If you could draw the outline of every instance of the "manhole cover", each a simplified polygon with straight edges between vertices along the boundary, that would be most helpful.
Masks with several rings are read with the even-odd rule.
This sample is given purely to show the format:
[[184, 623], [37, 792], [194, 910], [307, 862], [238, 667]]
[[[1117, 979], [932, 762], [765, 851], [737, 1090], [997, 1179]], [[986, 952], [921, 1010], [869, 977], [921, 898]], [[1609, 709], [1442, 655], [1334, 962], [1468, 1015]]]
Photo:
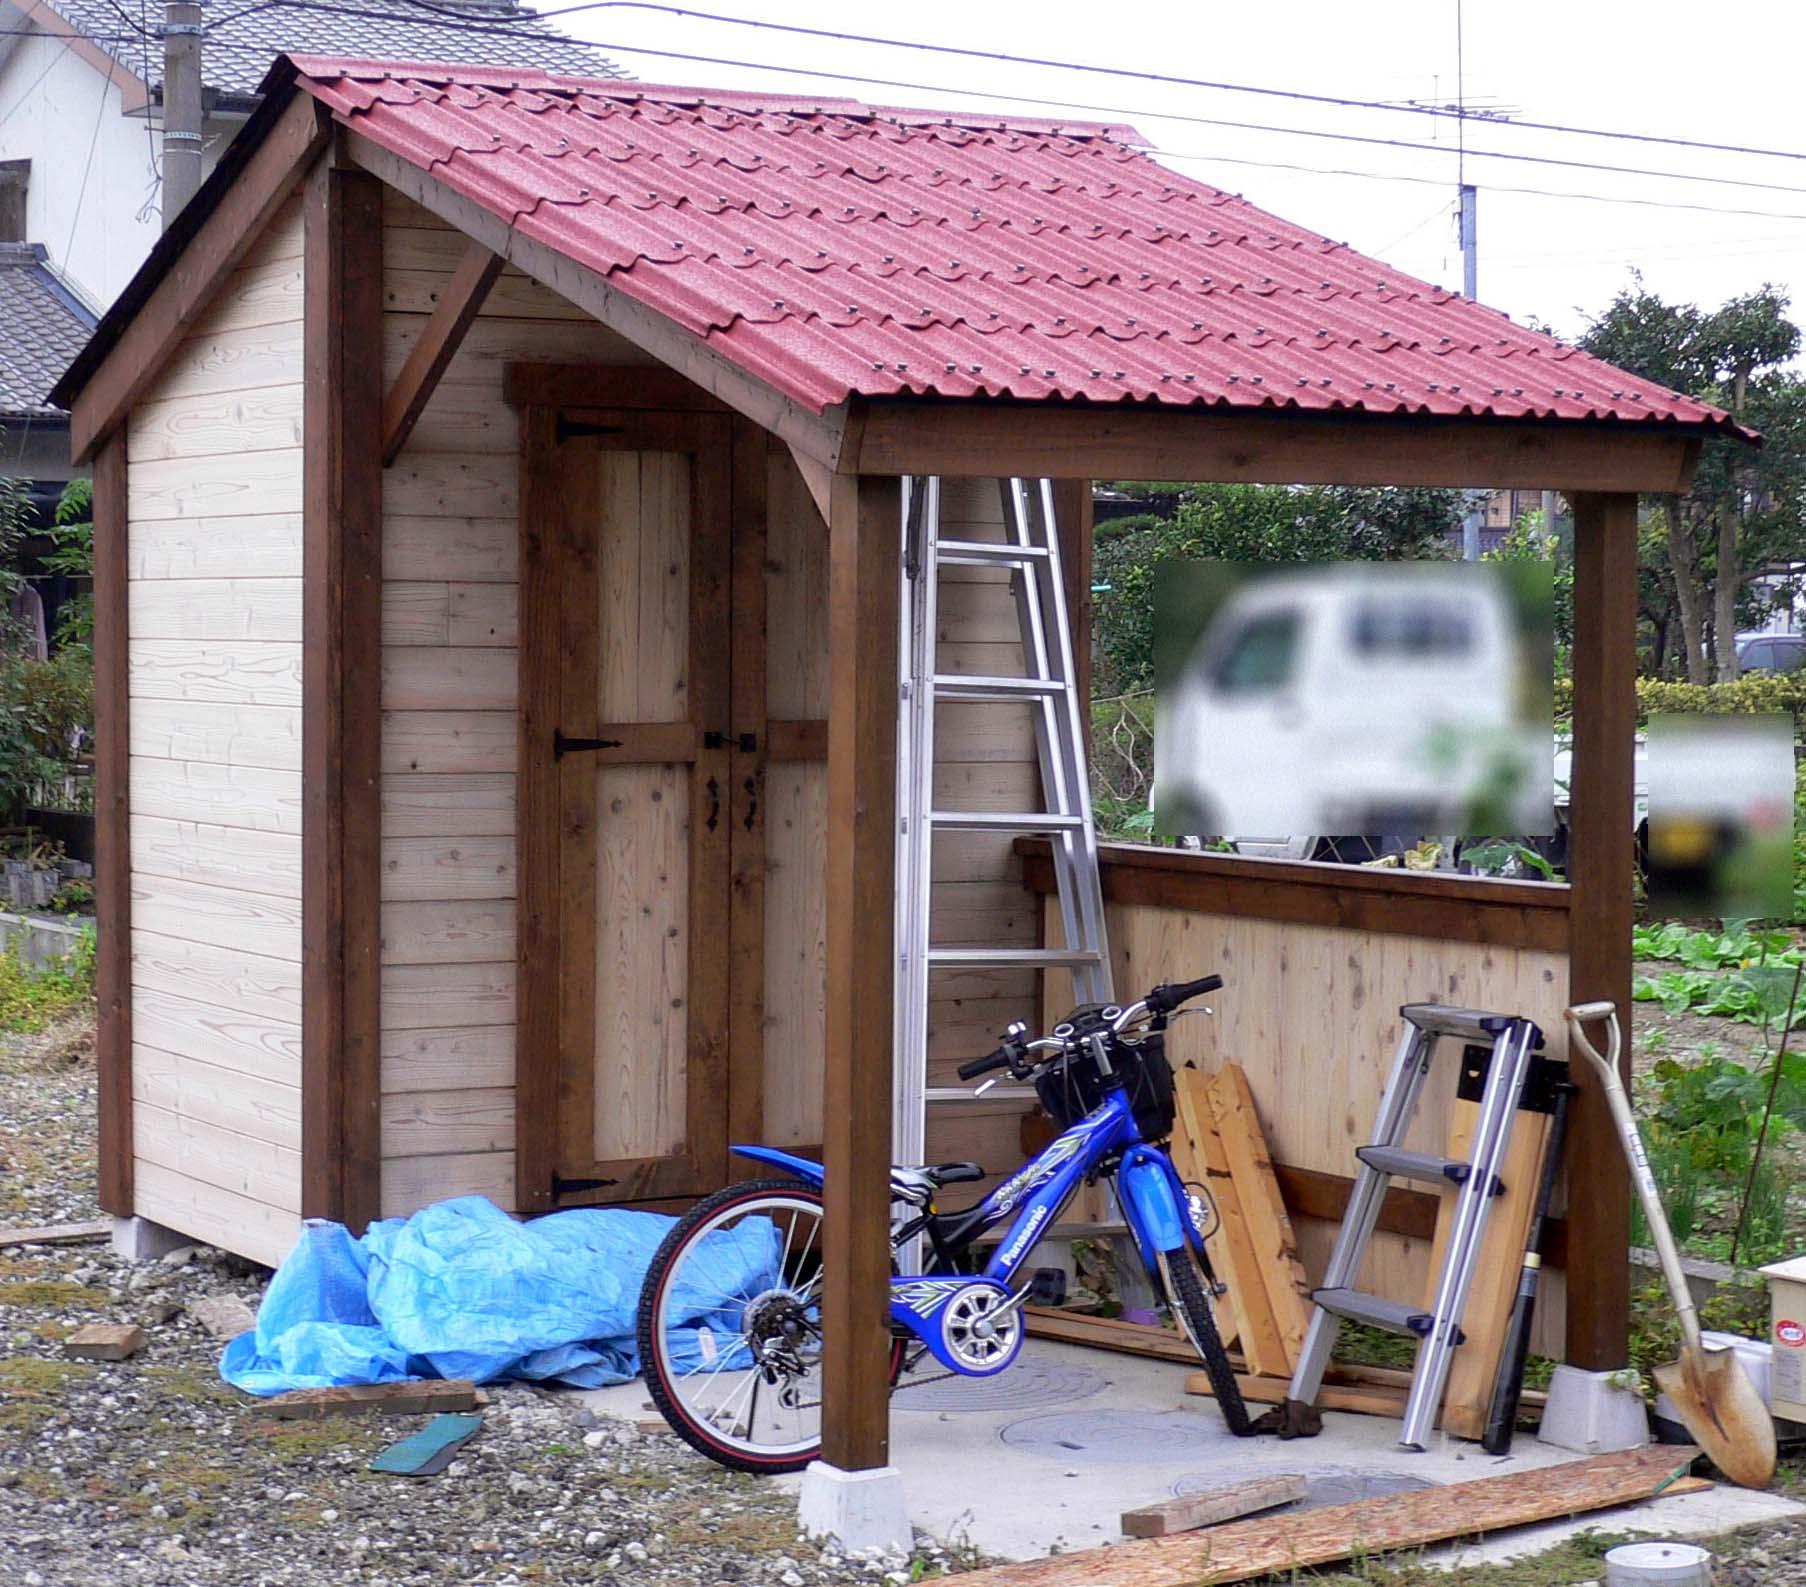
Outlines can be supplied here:
[[1061, 1412], [1026, 1418], [1002, 1429], [999, 1436], [1007, 1446], [1071, 1463], [1154, 1464], [1186, 1461], [1218, 1449], [1226, 1452], [1238, 1442], [1218, 1420], [1188, 1410], [1165, 1413], [1101, 1409], [1090, 1412]]
[[[1105, 1386], [1105, 1377], [1087, 1368], [1025, 1355], [995, 1377], [976, 1379], [933, 1376], [921, 1383], [904, 1382], [894, 1393], [892, 1404], [900, 1410], [928, 1412], [969, 1412], [1022, 1409], [1069, 1404], [1095, 1394]], [[926, 1375], [943, 1371], [929, 1356], [920, 1370]]]
[[[1389, 1495], [1422, 1490], [1435, 1486], [1431, 1481], [1402, 1473], [1347, 1466], [1316, 1466], [1301, 1469], [1307, 1484], [1306, 1496], [1285, 1508], [1292, 1513]], [[1249, 1473], [1243, 1472], [1232, 1476], [1217, 1474], [1196, 1474], [1178, 1478], [1170, 1490], [1176, 1497], [1220, 1489], [1243, 1480]]]

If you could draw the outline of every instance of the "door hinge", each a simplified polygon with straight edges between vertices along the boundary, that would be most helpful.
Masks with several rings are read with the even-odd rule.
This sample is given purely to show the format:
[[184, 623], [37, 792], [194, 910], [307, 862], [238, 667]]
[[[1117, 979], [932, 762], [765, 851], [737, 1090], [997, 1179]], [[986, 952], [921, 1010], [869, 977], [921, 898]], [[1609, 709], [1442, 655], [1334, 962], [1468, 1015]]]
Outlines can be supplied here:
[[554, 1173], [551, 1180], [553, 1197], [557, 1199], [572, 1194], [608, 1188], [616, 1185], [620, 1181], [610, 1178], [590, 1178], [580, 1177], [568, 1178]]
[[601, 738], [567, 737], [561, 730], [555, 730], [553, 746], [555, 759], [561, 759], [566, 753], [603, 750], [622, 747], [624, 741]]
[[701, 735], [704, 749], [718, 750], [725, 748], [733, 748], [743, 753], [754, 753], [757, 749], [757, 736], [751, 732], [734, 735], [718, 731], [708, 730]]

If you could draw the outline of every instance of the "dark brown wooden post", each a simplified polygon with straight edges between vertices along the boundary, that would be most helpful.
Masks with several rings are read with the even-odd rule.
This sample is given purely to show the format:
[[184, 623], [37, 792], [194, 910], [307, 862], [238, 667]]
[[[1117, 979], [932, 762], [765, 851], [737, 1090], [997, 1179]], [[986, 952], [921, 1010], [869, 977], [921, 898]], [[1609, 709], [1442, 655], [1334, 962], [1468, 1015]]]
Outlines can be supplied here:
[[829, 676], [826, 865], [826, 1037], [824, 1095], [823, 1461], [846, 1472], [881, 1467], [888, 1463], [887, 1315], [889, 1276], [889, 1185], [892, 1119], [899, 611], [901, 555], [900, 488], [895, 477], [839, 477], [833, 480], [829, 518]]
[[383, 229], [382, 183], [363, 172], [337, 168], [329, 151], [309, 180], [304, 200], [303, 851], [302, 1212], [341, 1220], [359, 1231], [380, 1212], [380, 848]]
[[1067, 610], [1079, 692], [1081, 722], [1089, 743], [1092, 688], [1094, 524], [1093, 483], [1090, 479], [1059, 479], [1053, 485]]
[[[1629, 1085], [1634, 853], [1633, 813], [1637, 591], [1637, 496], [1629, 493], [1575, 493], [1573, 694], [1570, 857], [1570, 997], [1573, 1002], [1608, 999], [1617, 1004], [1624, 1033], [1623, 1078]], [[1576, 1063], [1572, 1075], [1579, 1088], [1568, 1137], [1569, 1165], [1566, 1360], [1588, 1370], [1613, 1370], [1627, 1365], [1629, 1326], [1629, 1183], [1623, 1150], [1596, 1081], [1584, 1063]]]
[[103, 443], [94, 461], [92, 512], [94, 539], [93, 600], [93, 657], [96, 710], [95, 866], [99, 1204], [105, 1211], [124, 1218], [133, 1215], [134, 1178], [131, 1053], [131, 905], [129, 773], [127, 471], [124, 425]]

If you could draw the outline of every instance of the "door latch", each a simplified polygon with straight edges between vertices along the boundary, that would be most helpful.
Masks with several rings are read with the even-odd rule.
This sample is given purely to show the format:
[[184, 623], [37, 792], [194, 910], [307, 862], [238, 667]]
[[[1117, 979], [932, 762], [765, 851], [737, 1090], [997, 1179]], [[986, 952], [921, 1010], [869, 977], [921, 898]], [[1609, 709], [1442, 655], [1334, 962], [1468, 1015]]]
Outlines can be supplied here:
[[567, 753], [603, 750], [622, 747], [624, 741], [602, 738], [568, 737], [558, 730], [554, 734], [554, 759], [562, 759]]
[[754, 753], [757, 748], [757, 739], [755, 734], [745, 733], [734, 735], [712, 730], [705, 730], [702, 736], [702, 744], [705, 749], [717, 750], [727, 748], [733, 748], [743, 753]]

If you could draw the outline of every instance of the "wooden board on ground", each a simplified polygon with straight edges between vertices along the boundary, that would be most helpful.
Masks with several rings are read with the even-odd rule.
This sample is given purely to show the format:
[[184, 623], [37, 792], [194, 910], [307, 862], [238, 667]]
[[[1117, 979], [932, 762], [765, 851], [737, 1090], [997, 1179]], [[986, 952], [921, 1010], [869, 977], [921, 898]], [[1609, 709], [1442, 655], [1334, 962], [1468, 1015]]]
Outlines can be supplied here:
[[0, 1230], [0, 1249], [32, 1244], [67, 1244], [95, 1242], [109, 1237], [113, 1227], [109, 1220], [89, 1223], [70, 1223]]
[[[1553, 1115], [1519, 1109], [1516, 1113], [1499, 1177], [1505, 1187], [1490, 1203], [1476, 1267], [1461, 1319], [1465, 1340], [1453, 1353], [1441, 1410], [1441, 1427], [1455, 1436], [1478, 1440], [1484, 1433], [1496, 1371], [1512, 1312]], [[1452, 1158], [1469, 1158], [1480, 1112], [1479, 1103], [1457, 1099], [1451, 1113], [1445, 1154]], [[1459, 1194], [1452, 1188], [1442, 1193], [1430, 1263], [1432, 1282], [1423, 1304], [1434, 1305], [1434, 1277], [1439, 1273]]]
[[1217, 1128], [1235, 1186], [1237, 1199], [1285, 1358], [1276, 1375], [1289, 1376], [1296, 1366], [1312, 1311], [1309, 1284], [1298, 1256], [1297, 1242], [1280, 1190], [1246, 1076], [1239, 1064], [1224, 1064], [1209, 1081], [1208, 1090]]
[[1291, 1370], [1282, 1333], [1277, 1325], [1261, 1275], [1255, 1242], [1241, 1206], [1240, 1192], [1212, 1105], [1209, 1078], [1187, 1066], [1175, 1071], [1176, 1097], [1182, 1129], [1204, 1161], [1205, 1181], [1217, 1214], [1216, 1227], [1205, 1243], [1218, 1279], [1228, 1286], [1227, 1297], [1243, 1352], [1255, 1371], [1288, 1376]]
[[139, 1326], [96, 1323], [80, 1327], [63, 1342], [64, 1355], [70, 1358], [112, 1362], [123, 1361], [144, 1347], [147, 1336]]
[[1656, 1445], [1553, 1466], [1318, 1509], [1301, 1514], [1240, 1520], [1205, 1533], [1148, 1539], [973, 1572], [962, 1578], [962, 1587], [1091, 1587], [1106, 1581], [1113, 1587], [1211, 1587], [1277, 1572], [1290, 1572], [1359, 1555], [1364, 1557], [1633, 1503], [1662, 1494], [1696, 1490], [1686, 1471], [1699, 1451], [1693, 1447]]
[[1134, 1538], [1160, 1537], [1212, 1525], [1296, 1501], [1306, 1495], [1308, 1483], [1300, 1474], [1276, 1474], [1183, 1496], [1122, 1513], [1120, 1526], [1125, 1535]]
[[468, 1380], [425, 1380], [396, 1383], [296, 1390], [275, 1396], [264, 1403], [263, 1409], [269, 1414], [284, 1419], [320, 1418], [337, 1414], [410, 1414], [470, 1411], [486, 1402], [486, 1397]]
[[1029, 1336], [1129, 1354], [1152, 1356], [1194, 1366], [1198, 1363], [1197, 1352], [1181, 1334], [1164, 1328], [1030, 1305], [1023, 1309]]
[[[1409, 1388], [1409, 1373], [1396, 1373], [1397, 1382], [1381, 1376], [1391, 1370], [1332, 1364], [1325, 1374], [1324, 1384], [1314, 1403], [1321, 1410], [1344, 1411], [1402, 1419]], [[1289, 1379], [1238, 1373], [1236, 1378], [1245, 1400], [1271, 1404], [1281, 1404], [1289, 1392]], [[1532, 1425], [1539, 1421], [1547, 1395], [1537, 1391], [1524, 1391], [1519, 1402], [1519, 1424]], [[1214, 1394], [1207, 1374], [1200, 1370], [1186, 1379], [1186, 1392], [1207, 1397]]]

